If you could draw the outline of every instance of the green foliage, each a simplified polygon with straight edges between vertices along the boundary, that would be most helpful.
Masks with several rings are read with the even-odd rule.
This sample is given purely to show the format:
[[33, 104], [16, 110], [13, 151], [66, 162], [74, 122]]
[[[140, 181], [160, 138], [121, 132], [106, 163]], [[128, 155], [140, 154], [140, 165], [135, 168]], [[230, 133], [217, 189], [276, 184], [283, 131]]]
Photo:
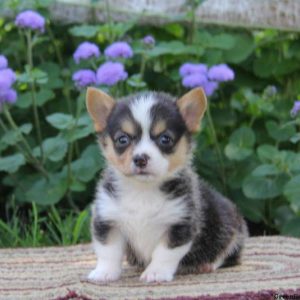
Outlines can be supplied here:
[[65, 215], [63, 211], [59, 212], [53, 205], [46, 214], [33, 203], [32, 208], [28, 210], [28, 216], [21, 215], [14, 207], [12, 214], [12, 217], [10, 221], [6, 223], [0, 219], [0, 233], [1, 237], [0, 242], [0, 247], [31, 247], [51, 245], [55, 244], [62, 245], [69, 245], [82, 242], [88, 242], [90, 239], [90, 218], [87, 210], [75, 213], [69, 212]]
[[[0, 180], [1, 184], [0, 215], [6, 222], [0, 221], [0, 246], [21, 246], [59, 244], [69, 244], [87, 240], [88, 222], [89, 216], [85, 208], [90, 203], [96, 181], [104, 166], [104, 162], [95, 141], [93, 125], [86, 111], [84, 102], [85, 90], [78, 90], [71, 81], [72, 73], [77, 69], [94, 68], [104, 61], [103, 51], [112, 41], [123, 40], [130, 41], [134, 52], [134, 58], [123, 61], [129, 76], [125, 82], [113, 87], [100, 87], [117, 97], [143, 90], [162, 90], [179, 96], [187, 91], [181, 87], [178, 69], [185, 62], [205, 63], [209, 66], [221, 63], [228, 63], [235, 70], [235, 80], [227, 84], [221, 84], [219, 90], [209, 99], [210, 111], [203, 121], [201, 134], [197, 138], [195, 166], [199, 173], [235, 202], [248, 220], [263, 225], [266, 232], [300, 236], [300, 123], [299, 118], [291, 118], [290, 111], [294, 101], [300, 97], [300, 36], [296, 33], [283, 33], [272, 30], [250, 31], [194, 26], [192, 12], [187, 16], [190, 21], [183, 23], [173, 22], [164, 26], [143, 26], [132, 20], [122, 23], [108, 22], [104, 24], [60, 25], [49, 22], [45, 34], [32, 36], [32, 66], [28, 60], [28, 45], [10, 20], [1, 20], [0, 25], [0, 53], [8, 57], [10, 65], [17, 73], [18, 101], [12, 106], [5, 105], [0, 113]], [[72, 59], [72, 55], [79, 43], [86, 40], [93, 42], [100, 46], [102, 54], [99, 58], [82, 62], [77, 66]], [[22, 9], [34, 2], [35, 9], [42, 9], [46, 16], [50, 0], [25, 2], [14, 0], [9, 3], [13, 10]], [[146, 34], [153, 34], [156, 38], [155, 46], [145, 46], [141, 40]], [[19, 215], [26, 214], [25, 222]], [[83, 212], [70, 214], [70, 210]]]

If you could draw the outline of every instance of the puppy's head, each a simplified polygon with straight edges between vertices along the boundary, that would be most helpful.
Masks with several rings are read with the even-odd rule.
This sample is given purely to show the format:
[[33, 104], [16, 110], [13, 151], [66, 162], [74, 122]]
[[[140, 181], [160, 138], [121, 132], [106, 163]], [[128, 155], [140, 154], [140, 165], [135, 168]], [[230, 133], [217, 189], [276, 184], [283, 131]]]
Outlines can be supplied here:
[[201, 88], [194, 89], [177, 100], [173, 99], [169, 94], [150, 92], [135, 95], [115, 101], [112, 97], [95, 88], [89, 88], [87, 92], [87, 109], [93, 121], [96, 132], [100, 134], [100, 144], [107, 161], [126, 176], [134, 177], [143, 180], [153, 180], [168, 176], [186, 165], [190, 159], [191, 145], [191, 134], [197, 131], [206, 108], [207, 102], [204, 92]]

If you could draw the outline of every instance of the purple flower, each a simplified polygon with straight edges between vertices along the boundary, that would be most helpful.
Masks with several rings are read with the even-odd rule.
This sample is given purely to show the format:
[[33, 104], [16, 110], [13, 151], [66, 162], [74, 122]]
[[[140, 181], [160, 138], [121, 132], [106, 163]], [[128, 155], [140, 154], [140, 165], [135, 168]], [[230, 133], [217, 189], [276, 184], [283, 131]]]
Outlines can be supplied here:
[[207, 77], [204, 75], [199, 73], [195, 73], [190, 75], [185, 76], [182, 80], [182, 84], [183, 86], [188, 88], [192, 88], [200, 86], [204, 86], [207, 82]]
[[213, 81], [218, 81], [220, 82], [233, 80], [235, 76], [235, 75], [232, 69], [230, 68], [225, 64], [219, 64], [221, 65], [216, 65], [211, 67], [208, 72], [208, 78]]
[[106, 48], [104, 53], [106, 54], [104, 55], [110, 58], [129, 58], [133, 56], [133, 52], [132, 49], [128, 43], [124, 42], [115, 42]]
[[127, 72], [125, 71], [124, 66], [122, 63], [116, 62], [106, 62], [99, 67], [97, 71], [96, 78], [97, 76], [97, 83], [110, 86], [114, 85], [120, 81], [121, 81], [125, 80], [128, 76]]
[[202, 86], [205, 92], [205, 93], [207, 96], [211, 96], [215, 91], [218, 87], [220, 85], [216, 82], [210, 81], [208, 81]]
[[76, 63], [78, 64], [80, 61], [81, 60], [85, 60], [94, 57], [99, 57], [100, 53], [100, 51], [97, 45], [93, 43], [89, 42], [82, 42], [77, 48], [73, 55], [73, 57]]
[[15, 25], [21, 28], [36, 30], [39, 30], [40, 32], [44, 32], [45, 28], [45, 18], [38, 13], [34, 11], [30, 10], [26, 10], [28, 11], [24, 11], [18, 14], [15, 20]]
[[294, 102], [294, 105], [290, 113], [292, 117], [296, 117], [297, 113], [298, 114], [300, 110], [300, 101], [298, 100]]
[[8, 69], [4, 69], [0, 70], [0, 90], [5, 90], [9, 89], [16, 80], [16, 76], [14, 72], [11, 69], [7, 68]]
[[95, 84], [96, 82], [96, 75], [94, 71], [87, 69], [83, 69], [78, 71], [73, 74], [72, 79], [75, 83], [76, 86], [80, 88]]
[[155, 45], [155, 40], [153, 36], [152, 35], [148, 35], [143, 38], [143, 43], [148, 46], [152, 46]]
[[17, 94], [15, 90], [13, 89], [7, 89], [5, 90], [0, 90], [0, 104], [3, 104], [4, 102], [11, 103], [15, 103], [17, 98]]
[[179, 70], [180, 76], [183, 77], [193, 74], [198, 73], [205, 75], [206, 74], [208, 69], [206, 65], [204, 64], [203, 64], [186, 63], [182, 65]]
[[8, 62], [5, 56], [4, 55], [0, 55], [0, 70], [3, 69], [7, 68], [8, 64]]

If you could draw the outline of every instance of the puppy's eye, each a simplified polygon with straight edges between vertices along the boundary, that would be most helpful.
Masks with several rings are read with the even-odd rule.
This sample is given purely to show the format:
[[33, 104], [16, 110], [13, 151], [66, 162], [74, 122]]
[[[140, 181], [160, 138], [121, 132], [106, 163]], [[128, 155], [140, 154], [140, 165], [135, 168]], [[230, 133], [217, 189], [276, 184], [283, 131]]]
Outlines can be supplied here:
[[128, 145], [129, 145], [130, 141], [130, 137], [129, 136], [124, 134], [124, 135], [119, 136], [116, 140], [117, 147], [118, 146], [124, 147]]
[[159, 136], [159, 144], [163, 146], [169, 146], [173, 144], [173, 141], [172, 137], [166, 134], [163, 134]]

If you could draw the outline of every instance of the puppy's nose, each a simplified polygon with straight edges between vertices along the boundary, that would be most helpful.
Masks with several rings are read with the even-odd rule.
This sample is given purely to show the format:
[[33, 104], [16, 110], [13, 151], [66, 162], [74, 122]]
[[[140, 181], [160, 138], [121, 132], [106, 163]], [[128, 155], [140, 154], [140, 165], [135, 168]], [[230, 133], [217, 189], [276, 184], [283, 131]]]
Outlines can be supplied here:
[[135, 155], [133, 158], [133, 159], [135, 166], [139, 167], [140, 168], [145, 168], [147, 165], [149, 158], [150, 157], [146, 154], [143, 154], [139, 155]]

